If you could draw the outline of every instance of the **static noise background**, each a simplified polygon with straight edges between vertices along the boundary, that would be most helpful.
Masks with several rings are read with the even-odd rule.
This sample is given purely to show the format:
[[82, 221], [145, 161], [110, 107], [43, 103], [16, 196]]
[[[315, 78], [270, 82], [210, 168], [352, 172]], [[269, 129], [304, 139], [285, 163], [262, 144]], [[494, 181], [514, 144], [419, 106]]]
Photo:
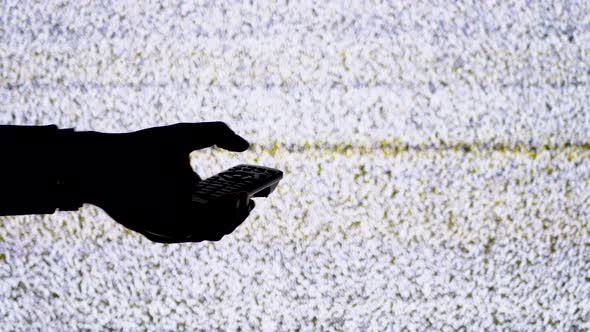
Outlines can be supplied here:
[[590, 225], [590, 91], [588, 87], [590, 56], [590, 9], [587, 1], [502, 1], [423, 1], [243, 2], [114, 2], [4, 1], [0, 3], [0, 124], [52, 124], [84, 130], [123, 132], [179, 122], [223, 120], [253, 144], [250, 150], [239, 155], [215, 149], [192, 152], [191, 165], [204, 178], [239, 163], [254, 163], [282, 169], [286, 177], [269, 199], [259, 199], [250, 219], [219, 243], [159, 245], [121, 227], [97, 207], [86, 205], [78, 212], [0, 218], [0, 325], [3, 329], [80, 330], [344, 330], [590, 330]]

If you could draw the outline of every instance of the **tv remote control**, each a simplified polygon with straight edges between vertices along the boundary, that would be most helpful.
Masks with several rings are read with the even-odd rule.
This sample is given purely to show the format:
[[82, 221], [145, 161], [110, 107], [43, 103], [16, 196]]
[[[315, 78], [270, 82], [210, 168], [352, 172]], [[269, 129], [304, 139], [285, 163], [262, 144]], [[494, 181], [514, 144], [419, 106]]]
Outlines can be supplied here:
[[252, 197], [268, 197], [275, 189], [283, 176], [283, 172], [279, 170], [267, 167], [254, 165], [240, 164], [199, 182], [195, 185], [192, 196], [192, 201], [197, 203], [204, 204], [231, 193], [238, 193], [243, 191], [248, 193], [248, 200]]

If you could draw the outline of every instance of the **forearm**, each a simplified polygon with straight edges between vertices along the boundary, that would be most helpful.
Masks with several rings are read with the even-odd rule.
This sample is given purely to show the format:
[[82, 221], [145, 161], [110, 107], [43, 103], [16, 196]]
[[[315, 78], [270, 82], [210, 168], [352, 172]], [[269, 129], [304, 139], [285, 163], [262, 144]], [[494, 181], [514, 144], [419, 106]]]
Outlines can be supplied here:
[[65, 210], [76, 210], [83, 204], [67, 173], [67, 166], [72, 164], [74, 148], [64, 143], [72, 130], [59, 130], [55, 125], [45, 126], [14, 126], [9, 125], [0, 127], [0, 215], [12, 215], [53, 213], [56, 209]]

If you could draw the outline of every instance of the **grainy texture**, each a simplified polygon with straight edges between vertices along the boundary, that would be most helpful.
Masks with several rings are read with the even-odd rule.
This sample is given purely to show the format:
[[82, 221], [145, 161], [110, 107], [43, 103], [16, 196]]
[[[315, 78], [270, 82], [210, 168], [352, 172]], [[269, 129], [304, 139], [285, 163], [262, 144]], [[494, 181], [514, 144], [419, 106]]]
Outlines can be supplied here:
[[282, 169], [286, 176], [270, 199], [259, 199], [251, 216], [236, 232], [217, 243], [157, 245], [115, 223], [102, 210], [88, 205], [76, 213], [0, 218], [0, 325], [3, 329], [88, 330], [216, 330], [427, 330], [590, 330], [590, 86], [590, 7], [588, 1], [476, 1], [410, 1], [270, 2], [252, 5], [248, 2], [45, 2], [0, 1], [0, 122], [4, 124], [53, 124], [85, 130], [120, 132], [173, 123], [222, 120], [252, 143], [252, 149], [239, 155], [214, 149], [192, 153], [193, 166], [204, 178], [239, 163], [254, 163]]

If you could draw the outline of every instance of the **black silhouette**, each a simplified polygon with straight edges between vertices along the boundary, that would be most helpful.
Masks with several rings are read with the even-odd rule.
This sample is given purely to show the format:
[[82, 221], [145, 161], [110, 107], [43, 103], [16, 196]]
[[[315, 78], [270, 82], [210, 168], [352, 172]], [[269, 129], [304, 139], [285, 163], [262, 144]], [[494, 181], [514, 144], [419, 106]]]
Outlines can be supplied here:
[[229, 194], [216, 202], [201, 206], [191, 203], [191, 189], [201, 179], [190, 166], [189, 155], [191, 151], [216, 146], [230, 151], [241, 152], [249, 148], [249, 143], [235, 133], [223, 122], [205, 122], [201, 123], [183, 123], [167, 126], [151, 128], [129, 133], [76, 132], [72, 129], [58, 129], [55, 125], [45, 126], [0, 126], [0, 152], [3, 158], [0, 164], [0, 215], [44, 214], [62, 210], [76, 210], [86, 203], [97, 205], [118, 222], [128, 228], [142, 234], [152, 241], [163, 243], [196, 242], [205, 240], [216, 241], [235, 230], [249, 215], [256, 204], [244, 193]]

